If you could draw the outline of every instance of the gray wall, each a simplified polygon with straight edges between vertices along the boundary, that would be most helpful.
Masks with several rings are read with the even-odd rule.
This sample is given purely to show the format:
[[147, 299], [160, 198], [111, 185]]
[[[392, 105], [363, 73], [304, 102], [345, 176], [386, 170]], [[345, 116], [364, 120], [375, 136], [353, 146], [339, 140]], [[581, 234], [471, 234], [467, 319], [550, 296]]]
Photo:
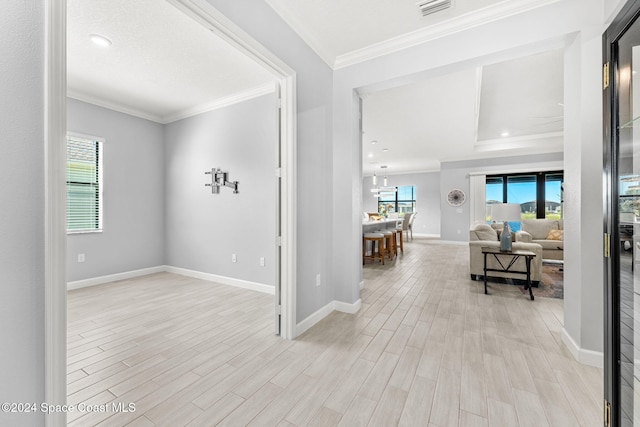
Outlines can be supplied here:
[[[276, 125], [275, 94], [271, 94], [166, 125], [164, 179], [166, 187], [166, 231], [165, 262], [172, 266], [275, 286], [276, 184]], [[203, 186], [212, 179], [203, 173], [217, 167], [229, 172], [229, 180], [239, 181], [239, 194], [234, 194], [231, 188], [223, 187], [218, 195], [211, 194], [211, 188]], [[260, 268], [259, 257], [265, 257], [265, 266]], [[237, 254], [237, 263], [231, 263], [231, 254]]]
[[[229, 0], [206, 0], [212, 5], [283, 61], [296, 71], [297, 97], [297, 203], [297, 235], [296, 321], [299, 322], [334, 300], [352, 302], [356, 300], [341, 298], [332, 267], [332, 245], [335, 238], [343, 242], [344, 236], [335, 228], [333, 220], [334, 211], [350, 215], [352, 199], [346, 200], [347, 205], [333, 203], [331, 186], [332, 168], [332, 148], [331, 144], [333, 72], [263, 0], [245, 0], [241, 2]], [[317, 274], [321, 274], [321, 287], [315, 284]]]
[[[468, 241], [468, 231], [470, 227], [469, 178], [469, 173], [485, 171], [498, 173], [504, 171], [525, 170], [538, 170], [542, 169], [551, 170], [563, 169], [563, 153], [554, 153], [543, 155], [521, 156], [469, 161], [445, 162], [441, 163], [441, 193], [440, 202], [442, 219], [441, 232], [441, 239], [451, 241]], [[467, 196], [467, 200], [461, 207], [453, 207], [447, 203], [446, 196], [450, 190], [456, 188], [462, 189]]]
[[[440, 201], [440, 172], [430, 172], [428, 173], [418, 173], [391, 175], [388, 176], [388, 185], [393, 186], [407, 186], [412, 185], [416, 187], [416, 210], [419, 214], [415, 216], [413, 227], [414, 235], [440, 235], [441, 210]], [[368, 212], [373, 212], [377, 211], [377, 199], [372, 196], [371, 189], [373, 188], [371, 175], [363, 178], [362, 185], [362, 201], [363, 211]], [[377, 183], [381, 186], [381, 180]]]
[[[0, 77], [0, 148], [0, 198], [2, 205], [0, 212], [0, 324], [2, 328], [0, 335], [0, 402], [43, 402], [45, 389], [44, 368], [44, 346], [45, 334], [44, 311], [44, 208], [44, 103], [43, 99], [44, 39], [43, 2], [3, 2], [0, 17]], [[45, 424], [42, 414], [7, 414], [0, 411], [0, 425], [38, 426]]]
[[[103, 155], [103, 233], [68, 234], [67, 241], [68, 282], [163, 265], [164, 229], [164, 177], [163, 125], [69, 98], [68, 103], [68, 131], [104, 138]], [[76, 262], [79, 253], [85, 254], [85, 263]]]

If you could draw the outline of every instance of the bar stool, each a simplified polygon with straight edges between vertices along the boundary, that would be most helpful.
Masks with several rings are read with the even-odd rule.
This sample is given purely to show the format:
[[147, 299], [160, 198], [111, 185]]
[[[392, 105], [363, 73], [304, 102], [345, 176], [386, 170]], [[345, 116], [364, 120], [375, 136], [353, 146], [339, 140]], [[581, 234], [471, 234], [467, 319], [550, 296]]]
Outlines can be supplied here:
[[[384, 259], [385, 253], [384, 244], [385, 236], [380, 233], [365, 233], [363, 236], [363, 266], [366, 259], [371, 259], [375, 260], [376, 256], [379, 258], [384, 266]], [[371, 255], [367, 255], [366, 250], [367, 242], [371, 242]], [[377, 245], [377, 254], [376, 251], [376, 243]]]
[[395, 231], [396, 233], [396, 242], [395, 240], [396, 246], [396, 255], [397, 253], [397, 247], [399, 246], [401, 252], [403, 253], [403, 230], [401, 222], [399, 226], [397, 223]]
[[395, 243], [395, 238], [396, 232], [388, 229], [378, 230], [379, 233], [383, 234], [385, 240], [386, 248], [386, 252], [391, 260], [393, 256], [397, 255], [397, 251]]

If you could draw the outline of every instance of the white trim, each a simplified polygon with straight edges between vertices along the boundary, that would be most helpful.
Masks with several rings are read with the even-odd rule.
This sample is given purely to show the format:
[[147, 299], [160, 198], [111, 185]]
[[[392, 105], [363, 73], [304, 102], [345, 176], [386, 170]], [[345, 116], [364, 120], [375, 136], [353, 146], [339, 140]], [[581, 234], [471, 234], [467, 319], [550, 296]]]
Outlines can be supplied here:
[[600, 368], [603, 368], [604, 364], [604, 353], [580, 348], [580, 347], [567, 332], [565, 328], [562, 329], [562, 340], [569, 351], [579, 363]]
[[207, 273], [171, 266], [164, 266], [164, 271], [172, 273], [195, 278], [209, 281], [225, 285], [237, 287], [250, 290], [273, 295], [275, 294], [275, 290], [274, 286], [253, 282]]
[[218, 109], [227, 107], [242, 102], [247, 101], [274, 92], [274, 83], [269, 83], [260, 86], [236, 93], [212, 102], [205, 103], [164, 116], [155, 115], [148, 112], [132, 108], [123, 104], [119, 104], [77, 91], [71, 90], [67, 90], [67, 97], [125, 114], [162, 124], [167, 124]]
[[312, 327], [334, 311], [334, 302], [332, 301], [312, 314], [296, 325], [295, 334], [296, 337], [302, 334]]
[[474, 144], [474, 150], [477, 152], [488, 152], [510, 150], [520, 150], [524, 148], [530, 148], [534, 147], [539, 148], [543, 146], [552, 148], [556, 145], [557, 152], [561, 152], [562, 148], [564, 132], [560, 131], [557, 132], [550, 132], [537, 134], [482, 140], [477, 140]]
[[292, 13], [286, 8], [275, 7], [273, 2], [270, 0], [264, 0], [286, 23], [296, 33], [329, 67], [333, 67], [337, 58], [325, 49], [322, 43], [315, 38], [312, 31], [308, 31], [308, 27], [305, 23], [301, 21]]
[[[335, 70], [346, 67], [440, 38], [522, 13], [561, 1], [559, 0], [526, 0], [519, 2], [501, 2], [478, 10], [474, 10], [457, 17], [378, 43], [344, 54], [337, 56], [333, 62], [327, 62]], [[326, 55], [322, 55], [319, 48], [311, 42], [302, 34], [302, 38], [324, 59]]]
[[104, 99], [75, 90], [67, 89], [67, 97], [104, 108], [154, 122], [158, 123], [162, 123], [162, 119], [161, 117], [142, 110], [136, 109], [126, 105], [104, 100]]
[[78, 289], [109, 283], [117, 281], [124, 280], [167, 271], [164, 266], [156, 266], [158, 267], [153, 267], [142, 269], [125, 272], [102, 276], [70, 282], [67, 283], [67, 291]]
[[243, 102], [265, 95], [275, 92], [275, 86], [273, 82], [267, 84], [244, 91], [236, 93], [209, 103], [202, 104], [194, 107], [183, 110], [174, 114], [162, 117], [162, 123], [166, 124], [201, 114], [218, 109], [227, 107], [238, 103]]
[[[67, 355], [66, 351], [67, 323], [67, 311], [65, 286], [66, 278], [66, 110], [66, 0], [44, 0], [44, 35], [45, 41], [44, 64], [44, 186], [45, 206], [44, 217], [44, 249], [45, 265], [44, 290], [44, 401], [51, 405], [65, 405], [67, 400], [66, 377]], [[44, 415], [45, 425], [49, 427], [66, 426], [66, 413], [53, 411]]]
[[347, 303], [338, 301], [334, 301], [334, 310], [337, 311], [349, 314], [355, 314], [361, 309], [362, 303], [361, 299], [359, 299], [354, 303]]
[[326, 317], [334, 311], [337, 311], [349, 314], [356, 314], [361, 308], [361, 300], [359, 299], [354, 303], [348, 303], [337, 301], [332, 301], [315, 312], [296, 325], [296, 336], [301, 335]]
[[166, 265], [159, 266], [135, 270], [81, 280], [67, 283], [67, 291], [84, 288], [135, 278], [158, 273], [166, 272], [213, 282], [224, 285], [231, 286], [273, 295], [274, 293], [274, 286], [223, 276], [192, 270]]
[[541, 167], [520, 168], [516, 169], [500, 169], [481, 171], [475, 171], [469, 172], [469, 176], [476, 175], [485, 175], [508, 174], [524, 173], [535, 172], [543, 172], [557, 170], [564, 170], [564, 161], [551, 161], [553, 162], [548, 162], [545, 166]]

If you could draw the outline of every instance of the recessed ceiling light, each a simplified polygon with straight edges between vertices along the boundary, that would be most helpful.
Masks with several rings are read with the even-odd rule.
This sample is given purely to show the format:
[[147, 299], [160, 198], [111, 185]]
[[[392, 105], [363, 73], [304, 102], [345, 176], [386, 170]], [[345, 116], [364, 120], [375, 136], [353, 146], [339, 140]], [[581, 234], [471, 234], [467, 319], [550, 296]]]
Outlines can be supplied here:
[[382, 150], [383, 152], [387, 152], [390, 150], [387, 148], [383, 148]]
[[368, 158], [373, 158], [373, 154], [371, 153], [369, 153], [368, 156]]
[[507, 131], [503, 131], [501, 134], [501, 137], [507, 137], [511, 134]]
[[112, 45], [112, 42], [107, 38], [101, 35], [95, 34], [90, 34], [89, 37], [92, 42], [97, 45], [103, 47], [108, 47]]
[[372, 144], [374, 145], [377, 144], [377, 140], [372, 140], [371, 143]]

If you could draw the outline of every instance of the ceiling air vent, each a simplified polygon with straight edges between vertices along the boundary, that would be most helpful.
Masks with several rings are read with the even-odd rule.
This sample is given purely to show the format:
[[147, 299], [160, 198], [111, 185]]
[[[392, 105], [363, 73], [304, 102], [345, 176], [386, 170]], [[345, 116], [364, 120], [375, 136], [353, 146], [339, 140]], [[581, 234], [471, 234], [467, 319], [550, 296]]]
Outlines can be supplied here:
[[421, 11], [423, 16], [426, 16], [451, 7], [452, 5], [452, 0], [422, 0], [417, 3]]

